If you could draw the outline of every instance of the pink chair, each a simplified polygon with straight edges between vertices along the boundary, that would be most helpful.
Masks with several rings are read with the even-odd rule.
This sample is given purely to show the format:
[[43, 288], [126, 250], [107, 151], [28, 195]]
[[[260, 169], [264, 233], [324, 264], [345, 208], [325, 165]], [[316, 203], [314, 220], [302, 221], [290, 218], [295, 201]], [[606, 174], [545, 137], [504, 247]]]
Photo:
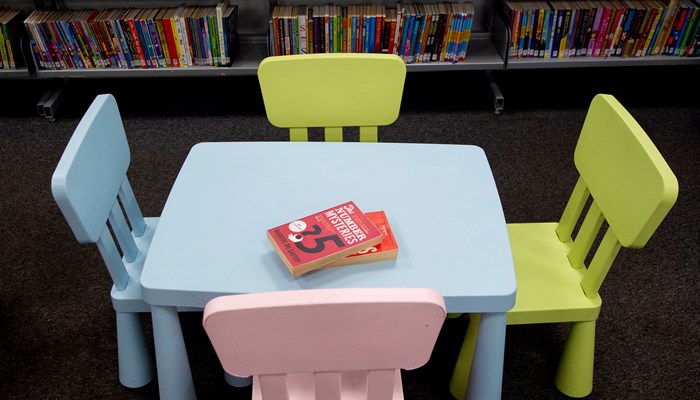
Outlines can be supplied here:
[[253, 399], [305, 399], [333, 400], [348, 399], [403, 399], [400, 369], [415, 369], [425, 364], [429, 359], [446, 314], [443, 296], [431, 289], [373, 288], [319, 289], [222, 296], [209, 301], [204, 310], [203, 325], [226, 372], [236, 376], [253, 376]]

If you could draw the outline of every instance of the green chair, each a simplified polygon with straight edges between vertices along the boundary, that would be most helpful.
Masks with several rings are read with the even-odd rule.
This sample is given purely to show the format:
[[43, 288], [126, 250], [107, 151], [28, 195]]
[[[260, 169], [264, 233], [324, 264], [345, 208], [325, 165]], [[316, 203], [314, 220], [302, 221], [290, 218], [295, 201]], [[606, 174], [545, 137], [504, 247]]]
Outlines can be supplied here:
[[[574, 154], [574, 162], [580, 176], [566, 207], [558, 223], [529, 223], [507, 224], [516, 272], [517, 290], [515, 306], [507, 313], [507, 324], [572, 323], [555, 378], [555, 383], [559, 390], [570, 397], [582, 397], [592, 393], [595, 328], [601, 305], [599, 289], [621, 247], [642, 248], [676, 201], [679, 183], [660, 153], [636, 121], [612, 95], [598, 94], [591, 103]], [[464, 399], [479, 319], [479, 315], [471, 315], [467, 333], [455, 367], [450, 385], [451, 393], [459, 399]], [[579, 225], [579, 220], [586, 208], [585, 216]], [[601, 230], [605, 221], [608, 228]]]
[[308, 141], [308, 128], [325, 128], [325, 141], [343, 142], [343, 127], [359, 127], [360, 142], [378, 142], [378, 126], [390, 125], [398, 118], [406, 72], [405, 62], [397, 55], [379, 54], [331, 53], [268, 57], [263, 60], [258, 69], [258, 76], [268, 120], [276, 127], [290, 128], [290, 141]]

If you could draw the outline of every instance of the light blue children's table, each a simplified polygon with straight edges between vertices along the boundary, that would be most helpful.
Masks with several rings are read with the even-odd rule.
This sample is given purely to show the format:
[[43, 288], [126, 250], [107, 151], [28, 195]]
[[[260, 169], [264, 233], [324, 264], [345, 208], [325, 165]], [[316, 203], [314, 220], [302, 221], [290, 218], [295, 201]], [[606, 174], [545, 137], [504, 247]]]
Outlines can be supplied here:
[[[503, 211], [491, 170], [483, 150], [476, 146], [384, 143], [266, 142], [199, 143], [192, 148], [176, 180], [165, 206], [146, 261], [141, 279], [144, 299], [151, 304], [160, 394], [162, 399], [192, 399], [196, 397], [176, 307], [204, 307], [209, 300], [220, 295], [315, 288], [358, 287], [430, 287], [442, 293], [449, 313], [482, 313], [467, 395], [470, 399], [498, 399], [501, 395], [506, 319], [506, 313], [514, 304], [516, 287], [514, 271]], [[399, 245], [398, 259], [310, 272], [296, 278], [292, 277], [266, 238], [267, 229], [351, 200], [363, 211], [384, 210]]]

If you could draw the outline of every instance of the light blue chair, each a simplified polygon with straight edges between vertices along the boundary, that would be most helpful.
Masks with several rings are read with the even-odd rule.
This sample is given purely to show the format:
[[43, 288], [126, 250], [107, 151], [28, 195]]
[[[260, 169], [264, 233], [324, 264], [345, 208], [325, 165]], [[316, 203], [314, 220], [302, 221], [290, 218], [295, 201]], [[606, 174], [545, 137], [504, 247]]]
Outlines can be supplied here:
[[76, 237], [80, 243], [96, 243], [113, 281], [111, 293], [113, 307], [116, 313], [119, 372], [120, 382], [127, 387], [134, 388], [143, 386], [151, 381], [155, 373], [153, 359], [147, 347], [139, 313], [150, 312], [150, 306], [142, 300], [140, 281], [142, 267], [158, 222], [158, 218], [143, 218], [126, 174], [130, 161], [130, 151], [116, 101], [111, 94], [98, 95], [81, 120], [67, 146], [52, 176], [51, 187], [54, 198]]

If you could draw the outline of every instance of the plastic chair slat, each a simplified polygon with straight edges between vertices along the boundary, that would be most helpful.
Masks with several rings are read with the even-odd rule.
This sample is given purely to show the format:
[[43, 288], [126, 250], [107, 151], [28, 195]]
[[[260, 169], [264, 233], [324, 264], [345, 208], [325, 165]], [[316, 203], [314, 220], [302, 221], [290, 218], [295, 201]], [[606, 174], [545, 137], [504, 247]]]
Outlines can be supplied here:
[[341, 373], [337, 372], [317, 372], [313, 374], [314, 378], [315, 392], [317, 399], [338, 400], [341, 400]]
[[129, 181], [127, 177], [125, 177], [119, 191], [119, 199], [125, 211], [132, 229], [134, 236], [139, 237], [143, 235], [146, 226], [145, 221], [134, 194]]
[[392, 399], [392, 395], [394, 387], [394, 378], [396, 374], [396, 370], [373, 370], [368, 372], [367, 377], [367, 400], [385, 400]]
[[568, 255], [569, 260], [573, 268], [580, 268], [585, 267], [584, 263], [587, 255], [590, 251], [604, 220], [603, 216], [600, 209], [595, 201], [593, 201], [579, 230], [573, 243], [573, 245]]
[[109, 221], [123, 254], [124, 260], [127, 262], [133, 262], [138, 254], [138, 249], [122, 211], [118, 202], [115, 203], [110, 212]]
[[259, 376], [262, 398], [266, 400], [289, 400], [289, 392], [287, 386], [287, 382], [286, 375], [282, 374], [277, 374], [275, 375], [267, 375]]
[[600, 287], [621, 247], [621, 245], [614, 233], [612, 229], [608, 229], [599, 246], [581, 283], [582, 288], [587, 297], [591, 298], [597, 296]]
[[111, 277], [117, 290], [121, 291], [126, 288], [129, 281], [129, 275], [124, 265], [120, 254], [108, 228], [107, 229], [106, 225], [96, 244], [102, 256]]
[[374, 126], [363, 126], [358, 129], [360, 130], [359, 135], [360, 142], [378, 142], [378, 127]]
[[295, 142], [307, 142], [308, 140], [308, 132], [307, 128], [290, 128], [290, 141]]
[[582, 213], [589, 195], [590, 194], [583, 180], [580, 176], [577, 182], [565, 208], [560, 219], [559, 223], [556, 228], [556, 232], [561, 242], [566, 242], [570, 240], [574, 229]]
[[343, 140], [343, 128], [341, 127], [326, 127], [324, 131], [325, 135], [325, 141], [328, 142], [342, 142]]

